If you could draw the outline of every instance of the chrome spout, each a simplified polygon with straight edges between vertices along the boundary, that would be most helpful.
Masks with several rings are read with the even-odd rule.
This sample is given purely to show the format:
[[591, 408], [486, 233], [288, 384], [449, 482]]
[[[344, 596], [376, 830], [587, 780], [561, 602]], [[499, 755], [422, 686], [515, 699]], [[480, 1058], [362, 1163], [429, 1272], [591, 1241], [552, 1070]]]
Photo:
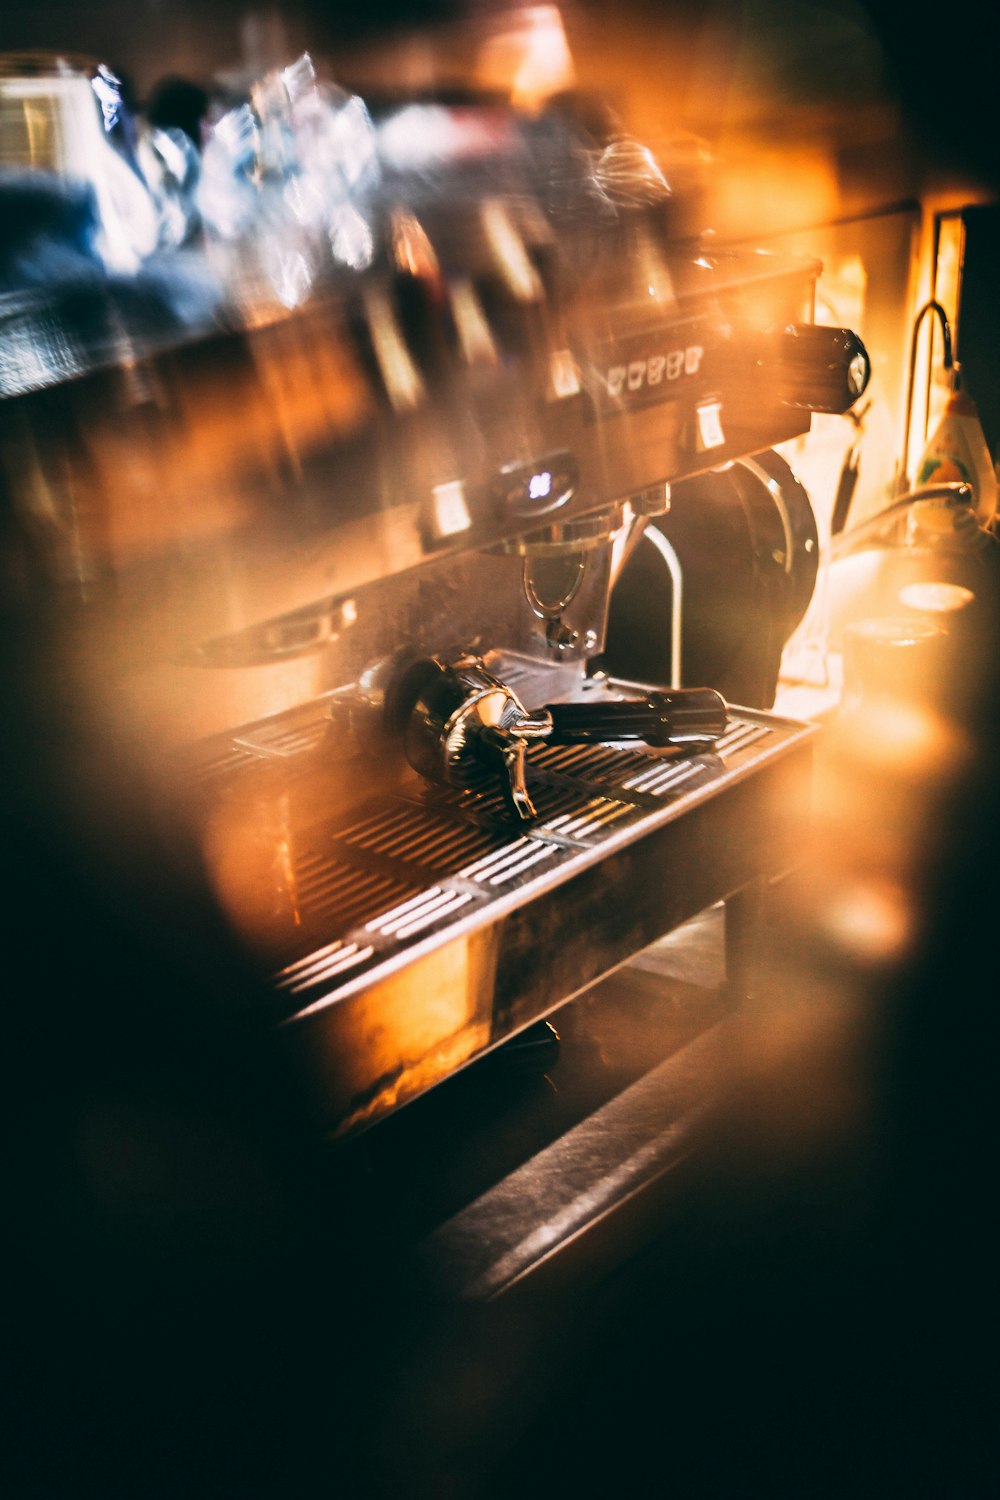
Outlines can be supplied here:
[[850, 555], [867, 545], [891, 546], [902, 540], [900, 536], [892, 534], [895, 527], [903, 520], [914, 503], [930, 500], [944, 500], [953, 504], [974, 505], [974, 491], [967, 482], [948, 482], [924, 486], [899, 496], [893, 503], [873, 517], [831, 539], [829, 557], [831, 562]]
[[[911, 339], [903, 442], [899, 474], [899, 488], [904, 491], [909, 481], [908, 470], [911, 423], [918, 341], [921, 328], [926, 315], [932, 312], [938, 317], [941, 328], [943, 344], [942, 363], [946, 371], [953, 370], [954, 364], [951, 331], [947, 316], [941, 304], [932, 298], [922, 306], [915, 317]], [[925, 411], [925, 437], [926, 433], [926, 415]]]

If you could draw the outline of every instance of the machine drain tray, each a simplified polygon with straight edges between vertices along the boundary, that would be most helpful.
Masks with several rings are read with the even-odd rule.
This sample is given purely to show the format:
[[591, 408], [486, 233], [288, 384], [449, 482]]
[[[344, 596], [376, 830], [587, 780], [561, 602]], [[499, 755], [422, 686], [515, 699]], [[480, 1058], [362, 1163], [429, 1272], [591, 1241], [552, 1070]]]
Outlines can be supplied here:
[[[529, 759], [529, 787], [538, 817], [529, 825], [514, 825], [493, 785], [471, 790], [431, 787], [415, 776], [341, 815], [260, 835], [269, 842], [268, 910], [256, 913], [255, 944], [269, 970], [282, 1034], [305, 1075], [316, 1112], [337, 1133], [369, 1123], [542, 1016], [698, 911], [792, 862], [803, 823], [813, 728], [765, 713], [736, 709], [712, 752], [693, 755], [643, 746], [587, 745], [536, 748]], [[276, 721], [247, 741], [234, 740], [201, 768], [202, 779], [233, 788], [266, 757], [305, 761], [325, 727]]]

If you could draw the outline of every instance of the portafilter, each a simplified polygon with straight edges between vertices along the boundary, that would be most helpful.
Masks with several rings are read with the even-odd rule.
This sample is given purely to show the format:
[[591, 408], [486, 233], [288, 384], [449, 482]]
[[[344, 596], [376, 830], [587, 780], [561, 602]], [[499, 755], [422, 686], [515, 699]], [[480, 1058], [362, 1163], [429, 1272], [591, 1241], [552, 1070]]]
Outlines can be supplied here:
[[408, 668], [393, 697], [396, 722], [409, 764], [429, 781], [475, 791], [495, 777], [511, 815], [523, 822], [536, 816], [526, 784], [526, 752], [533, 742], [554, 745], [583, 744], [636, 740], [657, 746], [708, 747], [725, 731], [728, 707], [719, 693], [707, 687], [646, 692], [642, 697], [589, 703], [553, 703], [528, 711], [511, 687], [492, 675], [481, 658], [469, 654], [449, 663], [424, 657]]

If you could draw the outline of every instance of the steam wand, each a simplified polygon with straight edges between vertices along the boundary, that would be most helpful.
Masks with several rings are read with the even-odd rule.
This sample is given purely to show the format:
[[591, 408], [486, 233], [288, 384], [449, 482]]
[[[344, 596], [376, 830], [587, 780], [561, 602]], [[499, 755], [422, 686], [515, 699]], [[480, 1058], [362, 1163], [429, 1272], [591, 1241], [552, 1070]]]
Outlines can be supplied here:
[[[952, 370], [954, 366], [951, 331], [947, 316], [941, 304], [935, 299], [930, 299], [921, 308], [915, 316], [911, 339], [904, 431], [900, 470], [897, 485], [897, 493], [904, 494], [909, 488], [908, 466], [912, 410], [918, 342], [923, 320], [930, 311], [936, 314], [941, 324], [943, 346], [942, 364], [946, 371]], [[925, 438], [927, 418], [925, 410]]]

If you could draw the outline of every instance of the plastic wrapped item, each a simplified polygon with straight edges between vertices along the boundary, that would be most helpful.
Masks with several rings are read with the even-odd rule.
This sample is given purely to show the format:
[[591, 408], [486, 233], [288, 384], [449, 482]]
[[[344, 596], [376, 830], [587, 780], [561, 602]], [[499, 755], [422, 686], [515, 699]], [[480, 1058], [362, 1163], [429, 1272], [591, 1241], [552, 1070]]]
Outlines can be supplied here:
[[68, 61], [60, 57], [46, 55], [25, 59], [15, 56], [0, 60], [0, 162], [7, 173], [41, 173], [76, 185], [88, 184], [98, 208], [95, 246], [108, 271], [133, 272], [158, 245], [159, 229], [156, 208], [131, 152], [132, 138], [117, 78], [105, 66]]
[[109, 67], [83, 59], [41, 54], [0, 56], [0, 396], [18, 395], [56, 385], [97, 369], [131, 365], [147, 353], [184, 342], [218, 326], [224, 295], [202, 257], [176, 253], [192, 239], [197, 222], [194, 199], [200, 165], [194, 143], [179, 131], [154, 128], [129, 111], [121, 83]]
[[196, 149], [188, 136], [179, 127], [157, 128], [145, 125], [140, 131], [136, 147], [137, 162], [150, 193], [157, 213], [158, 227], [158, 247], [162, 249], [178, 248], [191, 240], [199, 224], [196, 199], [200, 170], [200, 161]]
[[379, 178], [375, 133], [363, 100], [318, 82], [308, 54], [295, 63], [262, 79], [252, 90], [248, 101], [223, 115], [215, 124], [204, 148], [198, 204], [214, 253], [220, 254], [252, 303], [272, 297], [284, 308], [297, 307], [308, 298], [317, 280], [340, 265], [363, 270], [372, 260], [375, 243], [368, 199]]
[[924, 449], [917, 468], [916, 483], [918, 487], [961, 481], [973, 487], [975, 516], [980, 526], [989, 525], [997, 511], [997, 483], [994, 469], [974, 401], [962, 387], [960, 370], [957, 364], [952, 369], [952, 388], [940, 422]]

